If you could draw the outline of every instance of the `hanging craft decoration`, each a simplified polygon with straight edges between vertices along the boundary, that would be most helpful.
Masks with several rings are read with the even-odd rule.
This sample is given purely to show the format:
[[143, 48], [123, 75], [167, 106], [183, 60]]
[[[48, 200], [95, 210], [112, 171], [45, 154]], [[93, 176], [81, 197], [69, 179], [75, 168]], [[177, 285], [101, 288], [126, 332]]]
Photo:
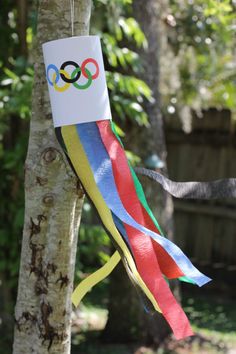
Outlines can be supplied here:
[[121, 259], [132, 282], [140, 294], [147, 311], [158, 311], [162, 313], [172, 329], [177, 339], [192, 335], [192, 330], [185, 314], [173, 295], [168, 284], [168, 279], [178, 279], [202, 286], [211, 280], [197, 270], [184, 253], [173, 243], [164, 237], [156, 220], [148, 205], [141, 185], [134, 171], [127, 160], [124, 149], [112, 123], [108, 93], [105, 76], [100, 40], [98, 36], [82, 36], [69, 38], [48, 42], [43, 45], [44, 58], [54, 124], [56, 135], [68, 159], [71, 166], [81, 183], [87, 195], [99, 214], [101, 221], [117, 250], [103, 267], [83, 281], [75, 290], [72, 296], [73, 304], [77, 306], [85, 294], [96, 284], [107, 276], [111, 272]]

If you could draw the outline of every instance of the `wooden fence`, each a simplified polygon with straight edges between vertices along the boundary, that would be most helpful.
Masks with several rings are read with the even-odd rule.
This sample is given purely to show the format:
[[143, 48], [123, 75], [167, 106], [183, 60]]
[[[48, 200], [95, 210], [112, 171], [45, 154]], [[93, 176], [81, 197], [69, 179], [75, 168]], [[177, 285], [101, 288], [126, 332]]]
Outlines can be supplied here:
[[[203, 113], [203, 118], [193, 117], [192, 128], [192, 132], [188, 134], [184, 133], [179, 122], [175, 119], [169, 119], [166, 124], [166, 132], [168, 151], [168, 165], [170, 178], [177, 181], [189, 181], [194, 180], [205, 181], [215, 179], [230, 177], [236, 177], [236, 135], [229, 111], [219, 111], [212, 109]], [[174, 203], [175, 207], [175, 219], [176, 241], [181, 247], [195, 263], [203, 267], [209, 267], [218, 271], [223, 270], [232, 273], [236, 272], [236, 200], [196, 201], [179, 200], [175, 199]]]

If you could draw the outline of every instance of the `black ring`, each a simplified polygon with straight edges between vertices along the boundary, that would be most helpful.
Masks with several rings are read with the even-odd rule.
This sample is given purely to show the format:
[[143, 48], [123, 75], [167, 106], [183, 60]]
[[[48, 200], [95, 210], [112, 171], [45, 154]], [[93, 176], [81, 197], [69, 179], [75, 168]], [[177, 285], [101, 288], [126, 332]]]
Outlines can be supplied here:
[[[78, 71], [76, 75], [73, 79], [69, 78], [68, 78], [62, 73], [60, 73], [61, 79], [65, 82], [69, 83], [73, 83], [77, 81], [80, 77], [81, 75], [81, 71]], [[61, 65], [60, 70], [64, 70], [66, 66], [71, 65], [75, 67], [76, 68], [80, 68], [80, 67], [76, 62], [72, 61], [67, 61], [65, 62]]]

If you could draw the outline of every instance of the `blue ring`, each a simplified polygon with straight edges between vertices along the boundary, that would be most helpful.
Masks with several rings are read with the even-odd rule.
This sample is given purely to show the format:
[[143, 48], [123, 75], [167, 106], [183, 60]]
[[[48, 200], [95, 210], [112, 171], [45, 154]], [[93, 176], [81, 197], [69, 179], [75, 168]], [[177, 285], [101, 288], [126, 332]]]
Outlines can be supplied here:
[[[59, 71], [57, 67], [53, 64], [49, 64], [51, 65], [48, 65], [47, 70], [47, 80], [50, 85], [53, 86], [53, 84], [58, 82], [60, 77]], [[55, 82], [52, 82], [49, 78], [49, 70], [50, 70], [53, 69], [56, 73], [56, 77]]]

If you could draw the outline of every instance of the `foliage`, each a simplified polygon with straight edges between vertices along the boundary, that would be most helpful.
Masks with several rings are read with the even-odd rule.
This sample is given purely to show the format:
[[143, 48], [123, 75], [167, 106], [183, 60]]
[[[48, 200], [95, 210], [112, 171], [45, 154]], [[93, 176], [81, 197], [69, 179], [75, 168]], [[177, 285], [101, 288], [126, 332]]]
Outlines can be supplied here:
[[[6, 51], [0, 66], [0, 83], [1, 87], [0, 94], [0, 157], [1, 161], [0, 168], [1, 184], [0, 189], [0, 193], [2, 197], [0, 208], [1, 225], [0, 230], [0, 273], [5, 273], [4, 278], [8, 279], [8, 286], [15, 290], [16, 286], [19, 264], [19, 256], [20, 244], [24, 213], [23, 173], [23, 165], [27, 150], [28, 134], [28, 122], [30, 117], [31, 95], [32, 90], [33, 70], [25, 58], [19, 55], [14, 58], [12, 54], [17, 52], [18, 44], [16, 40]], [[9, 37], [17, 37], [16, 32], [16, 11], [10, 11], [7, 16], [10, 20], [9, 31], [4, 30], [4, 37], [8, 34], [8, 46], [9, 44]]]
[[131, 47], [146, 46], [146, 40], [144, 35], [135, 19], [131, 17], [131, 5], [132, 1], [124, 0], [118, 0], [111, 2], [104, 0], [95, 0], [96, 11], [92, 20], [92, 33], [100, 34], [102, 40], [103, 50], [105, 57], [106, 66], [109, 70], [107, 73], [107, 80], [110, 97], [113, 116], [114, 120], [120, 120], [130, 119], [140, 125], [148, 125], [148, 118], [142, 107], [142, 103], [144, 99], [151, 99], [151, 91], [147, 85], [143, 81], [136, 78], [135, 76], [142, 68], [138, 55]]
[[82, 223], [80, 228], [79, 241], [79, 254], [77, 258], [77, 262], [76, 269], [78, 269], [76, 276], [80, 278], [84, 276], [82, 275], [87, 272], [91, 272], [95, 270], [102, 265], [108, 260], [108, 256], [110, 248], [110, 241], [105, 231], [98, 222], [98, 220], [94, 214], [93, 209], [88, 201], [86, 200], [83, 206], [83, 210]]
[[235, 3], [228, 0], [223, 1], [211, 0], [206, 1], [200, 0], [195, 1], [189, 0], [172, 0], [166, 16], [166, 23], [168, 27], [168, 46], [166, 50], [168, 54], [163, 57], [161, 62], [161, 66], [163, 75], [162, 88], [165, 112], [174, 115], [177, 111], [184, 124], [185, 129], [189, 130], [192, 126], [187, 122], [191, 121], [191, 110], [195, 110], [201, 117], [201, 109], [210, 107], [223, 108], [227, 108], [234, 112], [236, 111], [236, 105], [235, 101], [236, 93], [236, 83], [235, 40]]
[[[212, 106], [228, 108], [235, 113], [235, 86], [234, 35], [235, 25], [233, 21], [235, 2], [227, 0], [222, 1], [212, 0], [171, 0], [167, 12], [165, 20], [168, 37], [168, 46], [164, 48], [161, 60], [163, 109], [164, 113], [171, 115], [178, 112], [188, 131], [192, 108], [200, 114], [202, 109]], [[26, 154], [29, 125], [31, 95], [33, 72], [31, 58], [26, 58], [21, 55], [17, 23], [18, 14], [16, 2], [10, 1], [2, 2], [0, 14], [1, 53], [0, 64], [0, 174], [1, 182], [0, 191], [1, 195], [0, 216], [1, 220], [0, 233], [0, 272], [5, 279], [10, 279], [8, 284], [14, 295], [16, 287], [24, 209], [23, 182], [23, 167]], [[132, 16], [132, 0], [94, 0], [94, 9], [92, 19], [92, 33], [101, 34], [107, 79], [114, 121], [119, 125], [128, 119], [131, 123], [148, 126], [148, 118], [142, 107], [143, 100], [152, 100], [150, 88], [136, 76], [142, 69], [137, 52], [139, 46], [147, 47], [145, 36]], [[86, 202], [84, 213], [84, 219], [80, 235], [80, 253], [77, 266], [76, 281], [82, 278], [84, 273], [92, 271], [104, 263], [107, 257], [109, 246], [109, 240], [102, 228], [98, 226]], [[29, 0], [28, 11], [27, 45], [30, 49], [35, 31], [36, 12]], [[127, 152], [128, 158], [134, 162], [140, 161], [131, 152]], [[117, 126], [120, 135], [124, 135], [123, 131]]]
[[[102, 326], [106, 320], [107, 313], [94, 295], [91, 302], [81, 307], [81, 316], [82, 320], [79, 332], [72, 337], [72, 353], [78, 353], [78, 350], [86, 354], [91, 354], [95, 353], [104, 354], [113, 353], [126, 354], [140, 353], [147, 354], [177, 354], [190, 353], [194, 354], [203, 353], [214, 354], [225, 353], [229, 353], [234, 351], [236, 347], [236, 334], [235, 330], [236, 316], [234, 301], [229, 299], [222, 298], [208, 294], [204, 295], [198, 291], [194, 295], [188, 292], [182, 301], [184, 309], [194, 327], [195, 336], [178, 342], [172, 339], [165, 342], [157, 351], [153, 348], [145, 347], [140, 348], [138, 338], [136, 343], [130, 344], [112, 344], [108, 345], [101, 342], [99, 335]], [[92, 316], [87, 315], [92, 311], [93, 315], [93, 319], [97, 317], [100, 321], [92, 321]]]

